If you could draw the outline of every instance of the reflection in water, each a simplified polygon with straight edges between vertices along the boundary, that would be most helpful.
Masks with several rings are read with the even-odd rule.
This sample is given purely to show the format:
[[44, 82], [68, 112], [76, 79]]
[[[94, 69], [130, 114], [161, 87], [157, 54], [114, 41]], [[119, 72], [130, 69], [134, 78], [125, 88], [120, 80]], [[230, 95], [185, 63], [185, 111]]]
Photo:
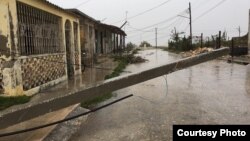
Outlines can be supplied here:
[[248, 65], [247, 70], [246, 76], [247, 74], [245, 81], [246, 79], [245, 85], [247, 93], [250, 95], [250, 65]]
[[192, 83], [193, 73], [192, 66], [189, 70], [189, 79], [188, 88], [191, 88], [192, 87]]
[[217, 80], [220, 80], [220, 66], [218, 65], [216, 65], [214, 71], [215, 69], [215, 76]]
[[156, 62], [158, 65], [158, 50], [156, 48], [156, 56], [155, 54], [156, 58]]
[[156, 105], [160, 105], [164, 103], [165, 103], [168, 93], [168, 86], [167, 75], [161, 77], [165, 78], [164, 79], [166, 84], [166, 92], [164, 96], [164, 97], [161, 98], [161, 100], [153, 100], [149, 98], [144, 97], [142, 96], [134, 95], [134, 97], [136, 97], [140, 99], [151, 103], [152, 104]]
[[234, 66], [232, 62], [231, 64], [230, 71], [230, 75], [231, 77], [229, 78], [232, 78], [234, 69], [233, 70]]
[[166, 75], [164, 76], [163, 76], [165, 80], [166, 84], [166, 98], [168, 94], [168, 84], [167, 75]]

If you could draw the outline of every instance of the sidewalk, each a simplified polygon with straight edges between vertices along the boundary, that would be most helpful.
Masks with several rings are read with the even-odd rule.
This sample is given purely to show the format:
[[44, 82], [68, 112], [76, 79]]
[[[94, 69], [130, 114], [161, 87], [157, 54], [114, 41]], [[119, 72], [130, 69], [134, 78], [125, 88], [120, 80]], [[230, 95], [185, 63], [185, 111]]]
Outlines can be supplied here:
[[[102, 61], [97, 65], [93, 68], [87, 68], [83, 74], [75, 77], [75, 78], [68, 80], [46, 90], [45, 90], [38, 94], [33, 97], [30, 102], [22, 105], [19, 105], [8, 108], [6, 111], [11, 111], [24, 106], [24, 107], [33, 103], [37, 103], [48, 100], [53, 98], [64, 94], [75, 88], [82, 87], [80, 88], [88, 87], [92, 85], [96, 85], [98, 83], [102, 83], [103, 80], [106, 75], [111, 73], [112, 69], [116, 67], [117, 63], [106, 57], [107, 58], [102, 58]], [[54, 112], [45, 115], [13, 126], [7, 128], [2, 130], [0, 130], [0, 133], [4, 133], [9, 132], [25, 129], [45, 124], [64, 119], [67, 115], [73, 111], [78, 105], [76, 105]], [[51, 126], [53, 127], [50, 127], [35, 131], [8, 137], [0, 138], [0, 141], [16, 141], [20, 140], [25, 141], [39, 141], [44, 139], [56, 126]], [[33, 114], [31, 113], [23, 113], [26, 114]], [[20, 115], [19, 119], [23, 117], [21, 116]], [[105, 69], [100, 69], [102, 68], [107, 68]], [[109, 68], [111, 69], [106, 69]]]

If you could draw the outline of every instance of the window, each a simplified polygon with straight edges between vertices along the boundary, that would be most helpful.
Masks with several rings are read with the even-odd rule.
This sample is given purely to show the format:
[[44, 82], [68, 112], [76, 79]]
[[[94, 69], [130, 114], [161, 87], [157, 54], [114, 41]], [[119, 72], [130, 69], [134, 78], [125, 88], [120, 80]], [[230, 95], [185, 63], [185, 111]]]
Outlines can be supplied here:
[[38, 9], [22, 3], [21, 2], [17, 2], [17, 11], [19, 26], [19, 44], [21, 55], [31, 55], [40, 54], [55, 53], [59, 53], [63, 51], [61, 45], [62, 40], [61, 37], [61, 31], [60, 24], [61, 18], [50, 13]]

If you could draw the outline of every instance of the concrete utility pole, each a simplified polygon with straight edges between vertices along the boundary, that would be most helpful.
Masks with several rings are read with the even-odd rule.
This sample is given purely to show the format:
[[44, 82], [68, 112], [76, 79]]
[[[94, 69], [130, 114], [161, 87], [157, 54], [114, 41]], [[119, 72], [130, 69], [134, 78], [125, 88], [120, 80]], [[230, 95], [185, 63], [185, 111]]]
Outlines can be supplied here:
[[219, 34], [218, 41], [219, 39], [218, 44], [218, 48], [221, 48], [221, 31], [219, 31]]
[[155, 37], [156, 49], [158, 47], [157, 43], [158, 37], [158, 28], [155, 28]]
[[203, 33], [201, 33], [201, 49], [203, 46]]
[[190, 17], [189, 15], [190, 21], [190, 46], [192, 50], [192, 15], [191, 4], [189, 1], [189, 13]]
[[241, 37], [241, 29], [240, 25], [237, 29], [239, 33], [239, 37]]

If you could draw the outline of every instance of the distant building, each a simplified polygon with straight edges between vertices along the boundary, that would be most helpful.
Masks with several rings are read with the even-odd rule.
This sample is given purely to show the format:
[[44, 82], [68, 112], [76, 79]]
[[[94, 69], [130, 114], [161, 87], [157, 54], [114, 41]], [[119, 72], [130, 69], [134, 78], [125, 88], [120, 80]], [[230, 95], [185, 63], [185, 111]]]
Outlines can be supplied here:
[[6, 95], [21, 95], [23, 94], [30, 95], [38, 92], [42, 89], [65, 80], [73, 75], [81, 73], [81, 64], [79, 24], [78, 16], [44, 0], [1, 0], [0, 3], [0, 56], [0, 93], [4, 93]]
[[112, 25], [108, 25], [100, 22], [80, 11], [76, 9], [68, 9], [68, 11], [73, 12], [73, 13], [78, 15], [80, 20], [80, 28], [81, 46], [81, 50], [84, 55], [82, 53], [82, 65], [93, 65], [94, 56], [96, 56], [102, 54], [118, 53], [121, 50], [125, 48], [125, 36], [126, 36], [125, 32], [118, 27]]

